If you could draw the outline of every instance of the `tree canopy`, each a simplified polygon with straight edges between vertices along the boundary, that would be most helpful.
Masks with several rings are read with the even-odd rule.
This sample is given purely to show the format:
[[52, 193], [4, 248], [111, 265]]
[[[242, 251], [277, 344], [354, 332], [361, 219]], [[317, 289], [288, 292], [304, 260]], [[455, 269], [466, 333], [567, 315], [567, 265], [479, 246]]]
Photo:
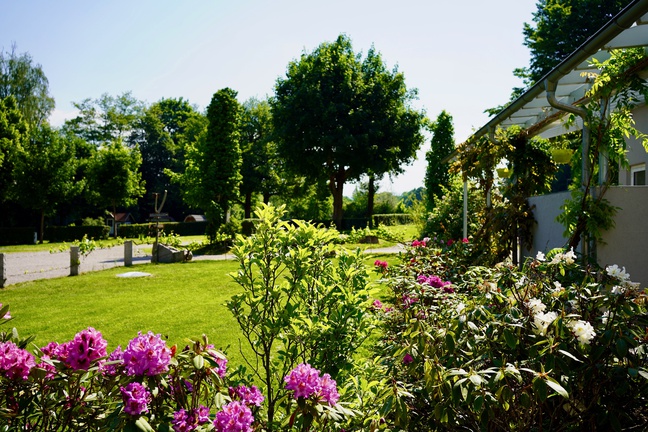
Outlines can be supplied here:
[[0, 51], [0, 99], [13, 96], [23, 117], [28, 124], [33, 127], [46, 121], [55, 106], [55, 101], [49, 94], [49, 83], [40, 64], [34, 64], [29, 53], [17, 54], [15, 44], [9, 52]]
[[438, 116], [432, 128], [433, 135], [430, 148], [426, 153], [427, 166], [425, 177], [425, 185], [427, 192], [427, 206], [429, 211], [433, 210], [436, 200], [440, 198], [443, 190], [450, 187], [451, 176], [449, 163], [443, 161], [455, 150], [453, 117], [444, 110]]
[[421, 129], [424, 116], [409, 107], [409, 103], [417, 94], [413, 91], [407, 91], [403, 75], [395, 70], [387, 71], [379, 54], [372, 48], [364, 60], [353, 51], [351, 39], [341, 34], [334, 42], [324, 42], [310, 54], [304, 53], [300, 59], [290, 63], [285, 77], [278, 79], [272, 104], [273, 117], [279, 153], [293, 172], [306, 177], [317, 183], [327, 183], [333, 198], [333, 220], [341, 226], [344, 183], [369, 174], [379, 175], [399, 170], [400, 164], [412, 159], [422, 140]]
[[537, 10], [533, 15], [534, 26], [525, 22], [523, 30], [524, 38], [524, 45], [529, 48], [531, 56], [529, 68], [516, 69], [515, 74], [525, 79], [527, 85], [537, 82], [554, 67], [574, 51], [592, 35], [633, 0], [539, 0], [537, 4]]

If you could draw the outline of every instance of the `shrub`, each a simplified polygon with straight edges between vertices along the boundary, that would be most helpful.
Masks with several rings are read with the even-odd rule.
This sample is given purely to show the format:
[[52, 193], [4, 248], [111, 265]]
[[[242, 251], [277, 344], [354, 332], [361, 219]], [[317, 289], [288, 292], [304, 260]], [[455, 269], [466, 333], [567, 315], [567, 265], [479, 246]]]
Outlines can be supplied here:
[[51, 242], [68, 242], [79, 241], [85, 237], [96, 240], [107, 239], [111, 228], [105, 225], [100, 226], [49, 226], [45, 228], [45, 233], [44, 237]]
[[405, 256], [402, 265], [388, 267], [393, 289], [393, 310], [388, 312], [382, 353], [395, 380], [407, 383], [413, 396], [408, 402], [410, 430], [620, 430], [644, 427], [648, 412], [645, 402], [648, 395], [646, 294], [617, 266], [600, 269], [579, 266], [572, 251], [556, 250], [526, 262], [522, 269], [503, 263], [493, 268], [467, 266], [457, 273], [452, 267], [462, 260], [435, 245], [415, 243]]
[[391, 214], [377, 214], [373, 215], [374, 226], [378, 226], [383, 225], [385, 226], [402, 225], [412, 223], [413, 220], [411, 215], [407, 213], [393, 213]]
[[12, 245], [33, 244], [35, 239], [36, 230], [30, 227], [28, 228], [0, 228], [0, 245]]

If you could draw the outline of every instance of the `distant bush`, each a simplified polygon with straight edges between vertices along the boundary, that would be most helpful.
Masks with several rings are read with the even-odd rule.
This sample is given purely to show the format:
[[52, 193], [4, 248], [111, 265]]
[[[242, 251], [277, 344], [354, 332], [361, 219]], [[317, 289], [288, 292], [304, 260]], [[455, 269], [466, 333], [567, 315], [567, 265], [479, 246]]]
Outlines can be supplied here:
[[[163, 232], [167, 234], [173, 233], [180, 236], [201, 235], [205, 234], [207, 222], [165, 222], [159, 224]], [[147, 223], [145, 224], [139, 224], [121, 225], [118, 229], [118, 235], [123, 238], [155, 237], [155, 223]]]
[[373, 215], [374, 226], [383, 225], [389, 226], [409, 224], [413, 222], [412, 216], [407, 213], [394, 213], [390, 214], [377, 214]]
[[34, 235], [36, 231], [34, 228], [29, 227], [27, 228], [0, 228], [0, 245], [10, 245], [33, 244], [34, 242]]
[[85, 235], [87, 238], [96, 240], [103, 239], [107, 239], [109, 235], [110, 229], [106, 224], [101, 226], [52, 226], [46, 227], [44, 238], [52, 242], [70, 242], [82, 240]]

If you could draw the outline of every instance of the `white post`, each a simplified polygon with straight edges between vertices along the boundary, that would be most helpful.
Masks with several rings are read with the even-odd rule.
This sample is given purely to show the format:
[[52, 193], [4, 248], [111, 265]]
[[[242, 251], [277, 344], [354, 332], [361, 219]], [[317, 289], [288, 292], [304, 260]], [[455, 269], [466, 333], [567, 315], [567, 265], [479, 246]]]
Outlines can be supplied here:
[[71, 246], [70, 249], [70, 276], [77, 276], [79, 273], [80, 260], [79, 257], [79, 247], [77, 246]]
[[130, 240], [124, 242], [124, 266], [129, 267], [133, 265], [133, 242]]

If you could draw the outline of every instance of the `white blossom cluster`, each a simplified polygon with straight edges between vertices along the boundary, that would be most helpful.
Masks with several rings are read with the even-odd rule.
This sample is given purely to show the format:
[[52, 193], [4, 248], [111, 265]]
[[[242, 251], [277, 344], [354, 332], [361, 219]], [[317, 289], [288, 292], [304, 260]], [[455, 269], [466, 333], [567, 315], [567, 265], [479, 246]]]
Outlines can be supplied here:
[[610, 276], [616, 279], [619, 283], [615, 285], [611, 289], [611, 293], [615, 295], [621, 295], [625, 294], [629, 290], [634, 290], [639, 287], [639, 283], [635, 283], [630, 280], [630, 275], [626, 272], [625, 267], [620, 268], [618, 265], [614, 264], [606, 267], [606, 273]]
[[[568, 252], [562, 252], [555, 254], [549, 264], [559, 264], [563, 263], [569, 265], [573, 264], [577, 257], [572, 247]], [[535, 258], [537, 261], [544, 262], [546, 261], [546, 256], [542, 251], [538, 251]]]
[[[534, 320], [533, 324], [535, 333], [541, 336], [546, 336], [548, 328], [558, 317], [558, 313], [553, 311], [545, 312], [546, 306], [542, 301], [536, 298], [531, 298], [524, 303], [532, 313]], [[577, 339], [580, 344], [586, 345], [590, 344], [596, 333], [593, 327], [589, 322], [581, 320], [569, 320], [567, 325]]]

